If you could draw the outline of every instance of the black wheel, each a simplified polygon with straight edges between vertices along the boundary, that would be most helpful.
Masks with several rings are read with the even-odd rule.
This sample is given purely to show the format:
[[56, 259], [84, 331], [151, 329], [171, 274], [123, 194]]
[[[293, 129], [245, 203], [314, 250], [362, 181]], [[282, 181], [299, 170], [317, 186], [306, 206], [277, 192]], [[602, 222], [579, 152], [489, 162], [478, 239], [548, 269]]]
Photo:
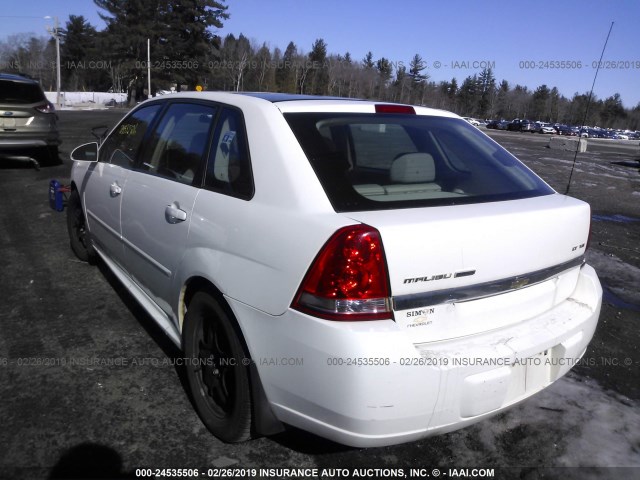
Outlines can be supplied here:
[[59, 153], [58, 146], [50, 146], [41, 148], [36, 154], [36, 158], [42, 166], [52, 166], [61, 165], [62, 163], [59, 158]]
[[75, 255], [82, 261], [92, 263], [95, 261], [95, 251], [92, 246], [87, 229], [84, 215], [78, 191], [75, 190], [71, 192], [67, 205], [67, 226], [71, 248]]
[[225, 442], [241, 442], [249, 439], [251, 435], [252, 412], [249, 377], [248, 356], [236, 330], [231, 316], [210, 293], [204, 292], [197, 292], [190, 301], [185, 319], [183, 335], [186, 361], [187, 377], [197, 412], [203, 422], [214, 435]]

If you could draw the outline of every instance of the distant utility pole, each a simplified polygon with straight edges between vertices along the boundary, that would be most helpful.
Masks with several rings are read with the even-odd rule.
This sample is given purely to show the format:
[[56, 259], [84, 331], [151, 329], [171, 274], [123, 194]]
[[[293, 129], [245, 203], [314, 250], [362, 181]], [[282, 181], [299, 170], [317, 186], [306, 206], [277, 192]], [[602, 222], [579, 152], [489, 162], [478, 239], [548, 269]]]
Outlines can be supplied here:
[[60, 99], [61, 95], [61, 73], [60, 50], [60, 45], [59, 26], [58, 17], [45, 16], [44, 19], [49, 19], [53, 18], [54, 22], [54, 26], [52, 30], [49, 26], [47, 30], [51, 36], [55, 39], [56, 49], [56, 72], [57, 76], [56, 81], [57, 89], [56, 106], [57, 108], [61, 107], [61, 103]]
[[147, 66], [148, 88], [148, 98], [152, 98], [151, 87], [151, 70], [150, 49], [150, 39], [147, 39]]

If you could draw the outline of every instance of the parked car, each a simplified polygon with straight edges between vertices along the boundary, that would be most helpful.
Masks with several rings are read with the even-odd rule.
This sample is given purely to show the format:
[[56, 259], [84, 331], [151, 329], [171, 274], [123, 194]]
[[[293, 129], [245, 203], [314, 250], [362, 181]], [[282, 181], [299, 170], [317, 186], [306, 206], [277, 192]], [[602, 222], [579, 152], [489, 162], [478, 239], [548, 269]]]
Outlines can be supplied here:
[[535, 124], [534, 131], [535, 132], [542, 134], [555, 134], [557, 133], [556, 129], [551, 125], [552, 124], [539, 122]]
[[527, 120], [525, 119], [520, 122], [520, 131], [525, 132], [535, 133], [535, 124], [533, 121]]
[[490, 121], [486, 124], [486, 128], [489, 129], [506, 130], [509, 123], [510, 122], [508, 122], [504, 120], [493, 120], [491, 121]]
[[495, 414], [527, 398], [562, 377], [584, 353], [596, 327], [603, 293], [594, 269], [584, 263], [590, 227], [590, 205], [558, 193], [493, 140], [455, 114], [423, 107], [310, 96], [193, 92], [154, 98], [135, 107], [102, 141], [75, 148], [67, 216], [71, 247], [81, 260], [100, 258], [183, 352], [186, 376], [200, 419], [217, 437], [228, 442], [243, 441], [255, 433], [272, 434], [288, 424], [348, 445], [364, 447], [402, 443], [458, 428]]
[[600, 129], [583, 127], [583, 128], [578, 129], [578, 135], [583, 138], [605, 138], [605, 131]]
[[469, 117], [463, 117], [464, 119], [472, 125], [478, 127], [476, 126], [480, 126], [480, 122], [477, 120], [473, 118]]
[[54, 106], [47, 100], [39, 83], [35, 80], [18, 75], [0, 73], [0, 154], [34, 154], [40, 162], [53, 164], [58, 162], [58, 145], [61, 143], [57, 125], [57, 117]]
[[507, 130], [513, 131], [524, 132], [530, 132], [534, 131], [535, 127], [535, 123], [533, 121], [526, 119], [515, 119], [507, 124]]
[[521, 128], [523, 120], [521, 119], [515, 119], [510, 122], [509, 122], [507, 126], [507, 130], [512, 131], [521, 131]]
[[575, 130], [571, 127], [566, 125], [558, 125], [556, 128], [559, 135], [572, 136], [576, 136], [577, 134]]
[[613, 131], [607, 130], [602, 130], [601, 133], [601, 138], [613, 139], [615, 137], [615, 133]]

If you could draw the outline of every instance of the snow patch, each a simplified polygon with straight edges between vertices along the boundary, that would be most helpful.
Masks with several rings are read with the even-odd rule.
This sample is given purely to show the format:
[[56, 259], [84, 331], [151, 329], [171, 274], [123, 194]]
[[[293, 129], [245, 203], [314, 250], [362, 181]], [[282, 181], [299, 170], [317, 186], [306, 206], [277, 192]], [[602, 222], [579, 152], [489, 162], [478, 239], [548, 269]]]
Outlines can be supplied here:
[[[105, 108], [105, 105], [114, 101], [118, 103], [126, 102], [127, 98], [127, 93], [89, 92], [61, 92], [61, 100], [62, 108], [69, 107], [82, 107]], [[45, 95], [50, 102], [56, 104], [57, 98], [57, 92], [45, 92]]]
[[[460, 435], [452, 462], [459, 465], [478, 465], [489, 460], [506, 456], [512, 459], [507, 466], [525, 465], [531, 467], [640, 467], [640, 457], [636, 451], [640, 442], [640, 411], [638, 403], [611, 391], [605, 390], [592, 380], [569, 374], [538, 394], [493, 419], [483, 421], [454, 435]], [[469, 439], [470, 428], [476, 442], [462, 441], [463, 431]], [[531, 455], [531, 449], [537, 452]]]
[[640, 268], [625, 262], [613, 254], [609, 254], [590, 247], [586, 254], [587, 263], [594, 267], [598, 275], [610, 290], [617, 296], [628, 303], [640, 306], [640, 291], [637, 289], [640, 284]]

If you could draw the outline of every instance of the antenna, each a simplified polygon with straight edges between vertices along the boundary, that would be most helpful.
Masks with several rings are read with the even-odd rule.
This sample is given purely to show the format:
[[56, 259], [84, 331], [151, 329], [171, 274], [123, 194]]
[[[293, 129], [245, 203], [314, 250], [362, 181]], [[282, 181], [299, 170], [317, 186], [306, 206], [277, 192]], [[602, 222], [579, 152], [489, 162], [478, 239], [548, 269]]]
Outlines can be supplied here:
[[[581, 128], [585, 125], [588, 115], [594, 89], [597, 77], [602, 61], [611, 32], [614, 24], [612, 21], [610, 28], [604, 44], [595, 74], [591, 89], [589, 95], [587, 104], [583, 120], [581, 124]], [[581, 135], [578, 140], [571, 170], [565, 193], [566, 196], [569, 193], [571, 182], [572, 177], [575, 167], [580, 146]]]

